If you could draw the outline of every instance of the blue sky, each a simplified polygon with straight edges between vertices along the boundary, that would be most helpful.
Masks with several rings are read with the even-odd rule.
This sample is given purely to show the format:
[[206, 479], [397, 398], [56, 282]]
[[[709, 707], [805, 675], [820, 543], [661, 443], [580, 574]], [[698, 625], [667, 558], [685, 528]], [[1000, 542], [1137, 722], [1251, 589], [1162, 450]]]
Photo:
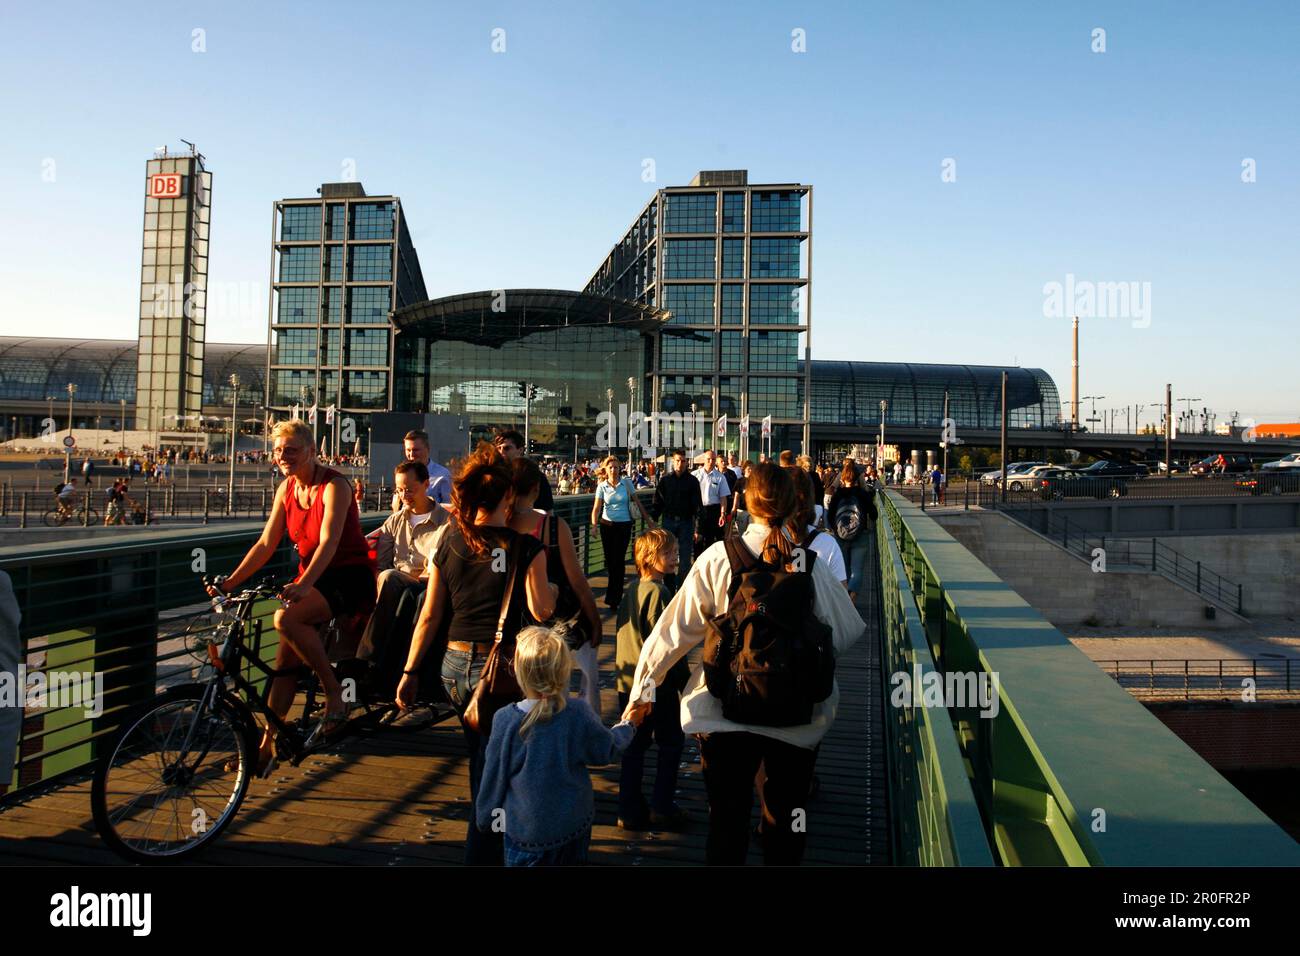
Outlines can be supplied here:
[[[0, 25], [0, 333], [134, 338], [143, 164], [157, 145], [196, 141], [215, 176], [210, 281], [226, 298], [211, 304], [209, 341], [264, 341], [272, 202], [341, 178], [348, 159], [368, 191], [402, 196], [431, 296], [502, 286], [580, 288], [655, 188], [642, 180], [642, 160], [654, 159], [658, 185], [684, 185], [698, 169], [748, 168], [751, 182], [806, 182], [814, 185], [813, 357], [1043, 366], [1069, 397], [1069, 319], [1044, 316], [1046, 283], [1123, 282], [1150, 289], [1149, 316], [1084, 318], [1081, 389], [1109, 408], [1158, 400], [1165, 382], [1225, 414], [1235, 410], [1260, 421], [1300, 419], [1295, 367], [1300, 324], [1300, 6], [1289, 3], [624, 3], [124, 4], [8, 5]], [[806, 31], [806, 53], [791, 51], [793, 29]], [[493, 29], [505, 29], [506, 52], [492, 53]], [[1256, 182], [1242, 182], [1242, 160], [1254, 159]], [[1093, 29], [1105, 29], [1105, 53], [1093, 52]], [[206, 53], [193, 52], [193, 30], [205, 30]], [[955, 160], [956, 181], [941, 180], [945, 159]]]

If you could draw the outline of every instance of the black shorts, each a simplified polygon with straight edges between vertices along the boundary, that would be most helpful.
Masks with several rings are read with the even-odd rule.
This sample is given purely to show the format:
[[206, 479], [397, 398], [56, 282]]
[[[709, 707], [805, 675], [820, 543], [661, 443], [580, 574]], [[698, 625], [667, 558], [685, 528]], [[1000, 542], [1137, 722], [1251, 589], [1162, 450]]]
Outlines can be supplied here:
[[348, 565], [327, 568], [314, 585], [326, 600], [334, 617], [346, 617], [356, 615], [368, 615], [374, 610], [377, 594], [376, 576], [368, 565]]

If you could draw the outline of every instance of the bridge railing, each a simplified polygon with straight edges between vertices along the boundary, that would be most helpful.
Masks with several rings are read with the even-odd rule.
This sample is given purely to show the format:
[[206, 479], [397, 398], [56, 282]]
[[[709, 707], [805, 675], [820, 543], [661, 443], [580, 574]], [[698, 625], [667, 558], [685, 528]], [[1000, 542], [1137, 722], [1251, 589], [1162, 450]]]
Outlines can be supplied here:
[[[881, 493], [881, 533], [895, 544], [911, 595], [885, 577], [884, 603], [912, 601], [936, 672], [944, 678], [929, 718], [946, 718], [949, 735], [961, 751], [989, 854], [1004, 865], [1300, 865], [1300, 847], [1011, 589], [921, 510], [892, 492]], [[959, 691], [972, 685], [991, 686], [997, 703], [974, 701]], [[918, 818], [943, 818], [944, 808], [933, 803], [916, 806]], [[932, 706], [918, 693], [904, 707]], [[894, 752], [894, 762], [914, 761], [912, 752]]]

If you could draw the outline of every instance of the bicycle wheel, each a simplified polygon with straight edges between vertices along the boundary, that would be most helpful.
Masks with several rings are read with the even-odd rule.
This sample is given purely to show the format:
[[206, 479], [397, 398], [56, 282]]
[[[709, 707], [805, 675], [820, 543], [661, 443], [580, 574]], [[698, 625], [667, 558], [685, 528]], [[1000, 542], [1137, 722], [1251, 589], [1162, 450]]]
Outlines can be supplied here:
[[162, 695], [125, 723], [120, 733], [107, 746], [107, 756], [97, 764], [92, 789], [92, 807], [96, 828], [111, 849], [135, 863], [174, 863], [211, 844], [233, 819], [247, 791], [255, 763], [256, 746], [250, 733], [251, 717], [235, 709], [243, 706], [220, 697], [212, 708], [203, 705], [205, 687], [193, 684]]
[[46, 526], [51, 527], [61, 527], [68, 519], [69, 515], [56, 508], [45, 512], [43, 519]]

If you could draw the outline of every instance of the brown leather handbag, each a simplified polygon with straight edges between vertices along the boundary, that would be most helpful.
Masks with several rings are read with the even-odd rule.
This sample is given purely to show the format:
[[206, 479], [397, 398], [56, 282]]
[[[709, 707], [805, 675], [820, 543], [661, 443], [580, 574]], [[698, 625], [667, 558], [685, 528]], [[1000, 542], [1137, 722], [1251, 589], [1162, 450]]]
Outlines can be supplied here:
[[512, 547], [513, 557], [502, 602], [494, 641], [485, 661], [480, 678], [474, 689], [462, 719], [466, 728], [476, 733], [485, 734], [490, 731], [493, 717], [497, 710], [523, 699], [523, 693], [516, 679], [513, 662], [515, 647], [515, 634], [506, 641], [504, 634], [514, 590], [518, 565], [518, 548]]

